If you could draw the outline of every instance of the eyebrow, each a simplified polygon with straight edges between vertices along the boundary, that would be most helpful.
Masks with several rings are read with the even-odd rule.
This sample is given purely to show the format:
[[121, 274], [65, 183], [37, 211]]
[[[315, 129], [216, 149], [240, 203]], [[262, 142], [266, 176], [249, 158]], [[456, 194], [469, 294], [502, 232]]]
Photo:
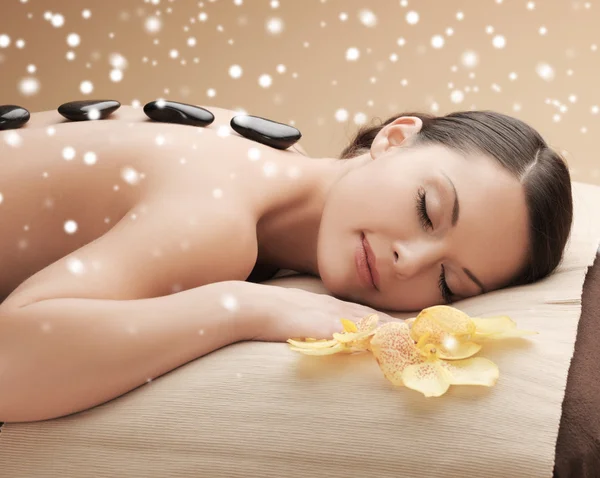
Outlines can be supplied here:
[[459, 202], [457, 192], [454, 184], [452, 180], [447, 176], [445, 172], [442, 171], [442, 173], [446, 179], [447, 179], [453, 190], [454, 194], [454, 201], [452, 215], [452, 227], [455, 227], [458, 221], [459, 217]]
[[483, 285], [477, 278], [469, 269], [465, 268], [463, 268], [463, 270], [468, 277], [475, 283], [479, 286], [482, 292], [483, 293], [487, 292], [486, 291]]
[[[455, 227], [458, 221], [460, 209], [459, 208], [459, 202], [457, 192], [454, 184], [452, 180], [448, 177], [446, 173], [442, 171], [442, 173], [448, 181], [452, 188], [454, 193], [454, 201], [452, 215], [452, 227]], [[480, 288], [482, 293], [486, 292], [485, 288], [480, 280], [468, 269], [463, 267], [463, 270], [468, 277]]]

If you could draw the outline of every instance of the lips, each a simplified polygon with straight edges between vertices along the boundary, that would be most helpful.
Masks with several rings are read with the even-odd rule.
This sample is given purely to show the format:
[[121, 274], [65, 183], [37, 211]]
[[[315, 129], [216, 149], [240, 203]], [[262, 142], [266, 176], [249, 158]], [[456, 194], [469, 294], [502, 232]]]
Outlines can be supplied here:
[[362, 237], [362, 242], [366, 253], [367, 259], [368, 264], [375, 288], [379, 291], [380, 280], [376, 265], [376, 257], [366, 237], [363, 232]]

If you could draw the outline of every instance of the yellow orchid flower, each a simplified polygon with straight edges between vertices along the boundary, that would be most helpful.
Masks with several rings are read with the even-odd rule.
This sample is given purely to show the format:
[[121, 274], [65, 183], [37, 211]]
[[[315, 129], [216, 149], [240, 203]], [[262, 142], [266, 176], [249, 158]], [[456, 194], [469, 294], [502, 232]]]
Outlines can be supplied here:
[[435, 306], [424, 309], [416, 318], [410, 329], [410, 335], [420, 349], [427, 344], [434, 344], [439, 357], [443, 359], [450, 359], [454, 360], [463, 359], [473, 356], [481, 349], [481, 345], [475, 343], [470, 340], [476, 331], [476, 325], [468, 315], [457, 309], [447, 306]]
[[440, 358], [451, 360], [462, 359], [470, 357], [477, 353], [482, 348], [478, 342], [483, 340], [519, 337], [527, 335], [537, 334], [537, 332], [517, 329], [514, 321], [506, 316], [483, 318], [471, 318], [465, 313], [452, 307], [440, 305], [424, 309], [416, 318], [409, 321], [412, 325], [411, 330], [411, 336], [420, 346], [425, 343], [435, 343], [439, 351]]
[[429, 398], [443, 395], [451, 385], [473, 385], [494, 386], [499, 376], [498, 367], [488, 359], [473, 356], [483, 347], [477, 341], [521, 336], [537, 333], [532, 331], [518, 330], [514, 321], [508, 317], [472, 318], [460, 310], [447, 306], [435, 306], [424, 309], [417, 317], [401, 322], [386, 323], [378, 327], [378, 316], [373, 314], [361, 319], [357, 324], [346, 319], [341, 319], [344, 331], [333, 335], [331, 340], [306, 339], [302, 341], [290, 339], [291, 349], [309, 355], [324, 355], [362, 351], [372, 351], [385, 377], [394, 385], [407, 387], [419, 391]]
[[371, 349], [385, 377], [396, 386], [404, 385], [422, 393], [427, 397], [435, 397], [443, 395], [448, 389], [450, 385], [474, 385], [493, 386], [500, 375], [496, 365], [489, 360], [481, 357], [446, 362], [440, 358], [440, 352], [434, 344], [428, 343], [418, 347], [411, 336], [411, 331], [406, 323], [387, 323], [378, 328], [371, 340]]
[[370, 338], [375, 332], [378, 322], [378, 317], [375, 313], [361, 319], [358, 324], [346, 319], [341, 319], [344, 331], [341, 333], [334, 333], [332, 340], [324, 340], [306, 339], [303, 341], [291, 339], [287, 341], [291, 346], [291, 350], [300, 352], [309, 355], [329, 355], [337, 353], [351, 353], [368, 350]]

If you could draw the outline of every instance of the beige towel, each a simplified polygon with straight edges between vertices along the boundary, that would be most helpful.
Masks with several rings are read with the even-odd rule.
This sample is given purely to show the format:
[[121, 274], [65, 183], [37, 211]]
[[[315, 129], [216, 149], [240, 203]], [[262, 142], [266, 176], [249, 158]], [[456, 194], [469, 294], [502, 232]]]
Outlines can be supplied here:
[[[371, 355], [305, 357], [289, 351], [286, 344], [248, 343], [236, 344], [189, 363], [121, 397], [91, 410], [60, 419], [26, 424], [6, 424], [0, 435], [0, 475], [13, 478], [46, 477], [214, 477], [375, 477], [379, 478], [418, 477], [551, 477], [563, 396], [581, 308], [580, 301], [586, 269], [592, 264], [600, 239], [600, 219], [593, 211], [600, 202], [600, 188], [575, 183], [576, 224], [565, 261], [556, 274], [536, 284], [491, 293], [456, 304], [469, 314], [481, 316], [508, 314], [516, 320], [520, 328], [538, 330], [541, 334], [530, 339], [486, 345], [482, 355], [492, 359], [500, 367], [500, 378], [496, 387], [454, 387], [442, 398], [428, 398], [405, 388], [395, 388], [385, 379]], [[323, 290], [318, 280], [288, 276], [274, 281], [284, 286]]]

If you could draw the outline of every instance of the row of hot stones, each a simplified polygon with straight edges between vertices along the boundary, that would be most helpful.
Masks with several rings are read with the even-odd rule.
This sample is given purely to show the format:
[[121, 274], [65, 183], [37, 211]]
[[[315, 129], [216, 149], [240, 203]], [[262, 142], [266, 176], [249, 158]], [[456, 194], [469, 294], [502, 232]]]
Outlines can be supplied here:
[[[283, 150], [288, 148], [297, 142], [302, 136], [299, 130], [291, 126], [256, 116], [241, 114], [233, 117], [230, 122], [231, 128], [242, 136], [271, 147]], [[177, 102], [162, 100], [148, 102], [143, 108], [144, 113], [153, 121], [203, 127], [210, 125], [215, 119], [214, 115], [205, 108]], [[62, 116], [71, 121], [85, 121], [106, 119], [122, 105], [117, 100], [87, 100], [85, 101], [74, 101], [63, 104], [58, 107], [58, 111]], [[0, 105], [0, 130], [17, 129], [26, 124], [30, 118], [30, 112], [25, 108], [15, 105]]]

